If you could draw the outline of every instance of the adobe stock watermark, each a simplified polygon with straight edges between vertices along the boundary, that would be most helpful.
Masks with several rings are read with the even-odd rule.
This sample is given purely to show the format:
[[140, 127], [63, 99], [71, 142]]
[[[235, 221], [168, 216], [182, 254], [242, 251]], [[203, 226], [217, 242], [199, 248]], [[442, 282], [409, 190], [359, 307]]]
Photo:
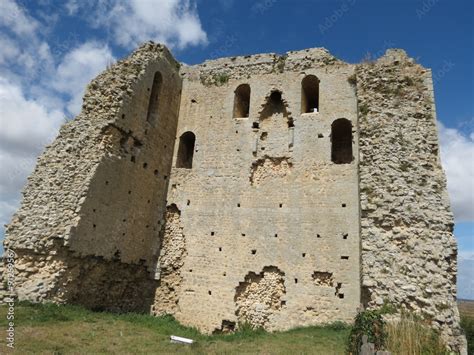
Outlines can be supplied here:
[[432, 71], [432, 78], [434, 83], [438, 82], [452, 70], [455, 66], [455, 64], [450, 60], [444, 60], [442, 66], [434, 71], [433, 73]]
[[[8, 306], [6, 318], [7, 318], [6, 341], [6, 346], [12, 349], [15, 347], [15, 305], [14, 298], [10, 296], [4, 299], [4, 303]], [[5, 280], [8, 292], [11, 296], [14, 292], [15, 284], [15, 272], [14, 268], [15, 260], [16, 255], [14, 251], [7, 249], [4, 254], [5, 262], [5, 266], [4, 273], [6, 280]]]
[[430, 12], [435, 5], [440, 1], [438, 0], [424, 0], [421, 7], [417, 8], [416, 11], [417, 18], [420, 19], [425, 16], [428, 12]]
[[325, 34], [327, 31], [333, 27], [335, 23], [347, 13], [348, 13], [350, 9], [356, 2], [356, 0], [344, 0], [340, 6], [329, 16], [326, 17], [323, 21], [323, 23], [320, 23], [318, 27], [321, 34]]
[[[77, 46], [79, 42], [79, 35], [75, 32], [69, 32], [67, 36], [64, 40], [60, 40], [57, 38], [53, 38], [51, 47], [51, 53], [50, 53], [53, 58], [59, 58], [65, 56], [72, 48]], [[35, 71], [37, 76], [43, 76], [51, 74], [51, 70], [55, 70], [58, 68], [51, 67], [51, 62], [47, 60], [40, 60], [37, 64]]]
[[369, 53], [371, 52], [367, 51], [364, 58], [363, 57], [363, 61], [372, 61], [377, 59], [385, 54], [388, 49], [393, 48], [397, 45], [393, 42], [389, 40], [384, 40], [384, 42], [382, 46], [374, 53]]
[[267, 11], [274, 6], [277, 1], [278, 0], [260, 0], [252, 5], [251, 9], [251, 13], [255, 15], [262, 15]]
[[230, 53], [231, 49], [235, 49], [239, 47], [237, 45], [238, 41], [238, 37], [234, 34], [229, 34], [219, 47], [213, 50], [210, 54], [210, 59], [215, 59], [220, 57], [224, 57], [228, 55]]

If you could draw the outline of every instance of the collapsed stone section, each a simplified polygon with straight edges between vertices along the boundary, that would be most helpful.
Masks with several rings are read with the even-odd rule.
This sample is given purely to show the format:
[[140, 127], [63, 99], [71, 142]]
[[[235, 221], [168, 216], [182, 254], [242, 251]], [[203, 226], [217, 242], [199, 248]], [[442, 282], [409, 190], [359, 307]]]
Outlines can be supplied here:
[[[77, 303], [91, 308], [119, 311], [149, 311], [156, 286], [153, 267], [157, 264], [158, 224], [166, 204], [167, 180], [162, 177], [170, 174], [172, 153], [176, 130], [181, 80], [178, 75], [178, 65], [164, 46], [147, 43], [127, 58], [115, 64], [92, 81], [86, 91], [81, 113], [72, 121], [61, 127], [59, 135], [40, 157], [25, 189], [21, 208], [14, 216], [6, 231], [5, 248], [13, 250], [17, 255], [15, 262], [16, 294], [20, 300], [25, 299], [37, 302], [47, 301]], [[151, 90], [158, 71], [162, 77], [161, 90]], [[161, 94], [159, 104], [153, 104], [149, 110], [150, 95], [155, 102]]]
[[460, 335], [459, 317], [456, 301], [456, 244], [453, 234], [453, 220], [446, 188], [446, 180], [440, 163], [431, 73], [416, 63], [400, 50], [389, 50], [386, 55], [375, 62], [359, 65], [357, 69], [357, 89], [359, 113], [360, 147], [360, 187], [361, 209], [362, 269], [363, 303], [370, 308], [379, 307], [387, 301], [417, 313], [429, 320], [434, 328], [439, 329], [452, 350], [457, 351], [462, 348], [463, 339]]
[[265, 103], [262, 108], [262, 109], [259, 113], [259, 117], [260, 121], [264, 121], [270, 119], [272, 116], [279, 115], [288, 120], [290, 115], [287, 109], [288, 103], [284, 100], [282, 96], [282, 92], [277, 90], [273, 90], [265, 99]]
[[187, 253], [185, 236], [183, 234], [183, 228], [180, 222], [180, 212], [176, 205], [172, 203], [167, 209], [159, 257], [157, 267], [157, 273], [159, 281], [159, 285], [156, 291], [155, 299], [152, 312], [157, 315], [170, 314], [175, 313], [178, 307], [180, 287], [182, 282], [181, 270]]
[[213, 334], [231, 333], [231, 332], [235, 331], [236, 325], [236, 323], [232, 321], [226, 320], [222, 320], [221, 327], [218, 329], [214, 330]]
[[257, 186], [263, 183], [268, 180], [273, 180], [276, 178], [283, 178], [291, 173], [292, 163], [288, 157], [273, 157], [265, 156], [257, 160], [252, 163], [249, 180], [251, 184]]
[[246, 275], [244, 281], [239, 283], [235, 294], [236, 312], [239, 322], [249, 324], [255, 328], [265, 328], [271, 319], [271, 317], [281, 309], [282, 305], [282, 299], [286, 292], [284, 281], [284, 273], [274, 266], [268, 266], [263, 268], [262, 272], [258, 274], [250, 272]]
[[[5, 247], [17, 251], [17, 292], [20, 299], [82, 303], [93, 309], [138, 310], [153, 308], [155, 314], [172, 313], [181, 321], [205, 331], [231, 331], [238, 319], [273, 331], [337, 320], [352, 321], [360, 301], [359, 267], [362, 263], [363, 301], [368, 308], [380, 307], [386, 300], [420, 313], [439, 329], [452, 349], [462, 349], [455, 298], [456, 252], [445, 182], [439, 161], [430, 73], [397, 51], [390, 51], [381, 60], [356, 66], [339, 61], [323, 49], [219, 59], [181, 68], [162, 45], [147, 44], [97, 77], [88, 87], [81, 115], [61, 128], [58, 138], [44, 152], [25, 190], [23, 204], [7, 229]], [[233, 291], [244, 270], [257, 270], [277, 259], [291, 281], [284, 287], [284, 274], [275, 267], [266, 267], [260, 274], [252, 273]], [[184, 154], [174, 154], [185, 132], [194, 132], [194, 139], [183, 139]], [[338, 139], [335, 121], [347, 118], [343, 136]], [[183, 207], [182, 213], [173, 205], [166, 207], [168, 199]], [[358, 204], [360, 160], [360, 210]], [[177, 168], [170, 171], [173, 158]]]
[[315, 271], [312, 275], [312, 277], [314, 281], [317, 286], [323, 286], [332, 287], [334, 283], [333, 273], [327, 272]]
[[124, 264], [116, 260], [107, 261], [100, 257], [91, 256], [79, 258], [69, 252], [61, 251], [54, 255], [44, 255], [34, 254], [27, 251], [17, 251], [15, 266], [16, 271], [15, 282], [22, 287], [16, 288], [16, 297], [21, 300], [26, 300], [34, 302], [52, 301], [58, 303], [69, 303], [80, 304], [91, 309], [102, 311], [139, 312], [147, 312], [152, 301], [156, 285], [155, 281], [150, 281], [152, 276], [144, 265], [132, 265]]

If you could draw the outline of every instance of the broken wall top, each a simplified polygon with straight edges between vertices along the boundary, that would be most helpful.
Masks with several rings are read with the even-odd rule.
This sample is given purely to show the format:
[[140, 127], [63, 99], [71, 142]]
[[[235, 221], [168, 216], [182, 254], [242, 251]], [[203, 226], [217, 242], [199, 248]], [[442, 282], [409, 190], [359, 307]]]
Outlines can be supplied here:
[[6, 228], [5, 249], [29, 249], [37, 252], [50, 249], [56, 242], [63, 243], [69, 239], [71, 230], [78, 223], [80, 208], [87, 194], [90, 181], [99, 163], [113, 148], [105, 133], [108, 126], [118, 121], [122, 114], [122, 108], [131, 100], [135, 87], [143, 75], [150, 61], [164, 58], [177, 71], [179, 66], [165, 46], [149, 42], [143, 45], [125, 59], [119, 61], [93, 79], [86, 89], [81, 112], [76, 118], [62, 126], [56, 139], [45, 150], [38, 159], [34, 172], [30, 176], [24, 189], [21, 207], [14, 215], [10, 224]]

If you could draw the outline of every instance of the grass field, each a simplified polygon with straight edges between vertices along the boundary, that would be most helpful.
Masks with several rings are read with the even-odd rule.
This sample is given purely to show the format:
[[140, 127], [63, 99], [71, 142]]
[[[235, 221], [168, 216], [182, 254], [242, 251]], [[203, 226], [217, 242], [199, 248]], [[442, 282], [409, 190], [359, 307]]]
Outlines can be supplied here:
[[461, 317], [461, 325], [466, 333], [466, 337], [468, 342], [468, 354], [474, 354], [474, 301], [469, 301], [461, 300], [458, 301], [458, 305]]
[[[143, 353], [166, 354], [170, 353], [191, 354], [338, 354], [344, 354], [346, 340], [349, 333], [349, 328], [339, 325], [323, 327], [312, 327], [296, 329], [286, 332], [274, 333], [246, 330], [229, 335], [204, 336], [194, 329], [181, 326], [170, 317], [156, 317], [132, 314], [117, 315], [108, 313], [94, 313], [75, 306], [33, 305], [16, 305], [15, 349], [22, 354], [115, 353], [119, 354], [134, 353]], [[170, 343], [169, 335], [177, 335], [192, 338], [197, 342], [191, 346]], [[0, 307], [0, 329], [6, 329], [6, 307]], [[3, 333], [0, 339], [0, 354], [7, 353], [5, 337]]]
[[458, 303], [458, 307], [461, 314], [461, 316], [470, 318], [474, 319], [474, 300], [459, 300]]
[[[194, 329], [182, 326], [170, 317], [156, 317], [134, 314], [117, 314], [92, 312], [76, 306], [36, 305], [22, 303], [15, 306], [15, 349], [18, 354], [99, 354], [110, 353], [121, 354], [142, 353], [165, 354], [291, 354], [344, 354], [350, 328], [340, 323], [323, 327], [311, 327], [295, 329], [287, 332], [271, 333], [246, 329], [230, 335], [204, 336]], [[460, 302], [459, 307], [472, 351], [472, 345], [474, 326], [474, 302]], [[7, 326], [7, 310], [5, 306], [0, 306], [0, 328], [2, 332], [0, 339], [0, 354], [8, 353], [10, 349], [6, 347], [5, 330]], [[169, 335], [177, 335], [194, 339], [196, 344], [190, 345], [172, 344], [169, 340]]]

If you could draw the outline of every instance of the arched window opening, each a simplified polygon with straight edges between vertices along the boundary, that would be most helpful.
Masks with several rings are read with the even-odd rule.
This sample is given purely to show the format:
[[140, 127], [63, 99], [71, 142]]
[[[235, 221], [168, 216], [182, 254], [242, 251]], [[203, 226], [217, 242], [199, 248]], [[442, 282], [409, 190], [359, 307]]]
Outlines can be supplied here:
[[332, 142], [331, 159], [335, 164], [347, 164], [351, 163], [353, 159], [352, 148], [352, 125], [350, 121], [346, 119], [342, 118], [336, 120], [332, 123], [331, 130], [331, 144]]
[[185, 168], [190, 169], [192, 168], [193, 158], [195, 143], [195, 134], [189, 131], [182, 134], [180, 138], [176, 166], [178, 168]]
[[162, 76], [160, 72], [156, 72], [154, 76], [152, 87], [149, 99], [148, 109], [147, 116], [147, 121], [149, 122], [153, 122], [156, 118], [158, 115], [159, 101], [159, 97], [161, 93], [162, 80]]
[[233, 116], [235, 118], [242, 118], [249, 117], [250, 99], [250, 86], [247, 84], [240, 84], [235, 91], [234, 101]]
[[307, 75], [302, 81], [302, 86], [301, 109], [301, 113], [319, 112], [319, 80], [316, 76], [312, 75]]

